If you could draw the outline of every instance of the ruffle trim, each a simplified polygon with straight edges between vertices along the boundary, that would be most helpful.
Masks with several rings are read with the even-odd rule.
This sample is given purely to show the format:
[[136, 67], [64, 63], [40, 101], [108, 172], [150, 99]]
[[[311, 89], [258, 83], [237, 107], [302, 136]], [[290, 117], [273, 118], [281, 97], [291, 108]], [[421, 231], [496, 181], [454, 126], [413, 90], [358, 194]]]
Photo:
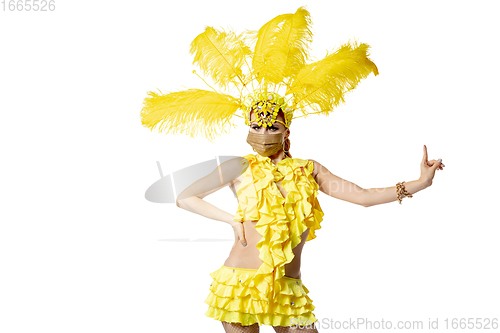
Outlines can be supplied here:
[[209, 305], [206, 315], [217, 320], [231, 322], [237, 322], [243, 325], [250, 325], [257, 323], [266, 325], [281, 326], [306, 325], [311, 324], [317, 320], [312, 311], [316, 309], [308, 295], [309, 291], [303, 284], [301, 280], [288, 278], [286, 277], [278, 280], [281, 291], [275, 301], [270, 300], [255, 287], [250, 287], [257, 270], [247, 273], [239, 271], [234, 272], [229, 268], [224, 266], [210, 274], [214, 280], [210, 286], [210, 293], [204, 302]]
[[[257, 231], [262, 237], [256, 246], [260, 253], [259, 258], [263, 261], [249, 287], [255, 287], [269, 299], [276, 301], [282, 290], [282, 285], [276, 281], [285, 275], [285, 264], [290, 263], [294, 257], [292, 250], [301, 242], [301, 235], [309, 227], [309, 232], [306, 242], [316, 238], [315, 230], [320, 229], [324, 214], [317, 199], [317, 193], [319, 186], [312, 175], [314, 166], [312, 161], [286, 158], [275, 164], [268, 158], [255, 153], [243, 156], [249, 163], [244, 171], [244, 178], [237, 192], [239, 202], [237, 211], [233, 220], [239, 222], [250, 220], [258, 221], [255, 227]], [[287, 193], [286, 199], [275, 184], [281, 180], [281, 185]]]

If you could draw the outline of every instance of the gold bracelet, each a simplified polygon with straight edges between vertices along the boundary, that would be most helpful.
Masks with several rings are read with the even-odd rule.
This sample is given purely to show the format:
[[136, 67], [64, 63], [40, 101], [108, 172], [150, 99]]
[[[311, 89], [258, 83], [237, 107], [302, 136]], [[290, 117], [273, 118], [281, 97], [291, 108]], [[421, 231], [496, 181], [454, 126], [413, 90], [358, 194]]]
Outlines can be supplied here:
[[405, 196], [406, 197], [412, 198], [412, 195], [408, 192], [406, 191], [404, 183], [405, 183], [404, 180], [403, 182], [397, 183], [397, 198], [400, 204], [402, 204], [402, 200]]

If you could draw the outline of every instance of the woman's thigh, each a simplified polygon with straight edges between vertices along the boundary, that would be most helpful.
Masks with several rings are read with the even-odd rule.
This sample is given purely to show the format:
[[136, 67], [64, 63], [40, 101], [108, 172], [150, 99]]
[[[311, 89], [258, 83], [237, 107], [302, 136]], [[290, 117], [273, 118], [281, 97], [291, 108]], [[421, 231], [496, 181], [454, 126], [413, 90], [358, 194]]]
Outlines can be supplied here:
[[226, 333], [259, 333], [259, 327], [258, 323], [252, 324], [254, 325], [244, 326], [239, 323], [231, 323], [222, 321], [222, 324]]

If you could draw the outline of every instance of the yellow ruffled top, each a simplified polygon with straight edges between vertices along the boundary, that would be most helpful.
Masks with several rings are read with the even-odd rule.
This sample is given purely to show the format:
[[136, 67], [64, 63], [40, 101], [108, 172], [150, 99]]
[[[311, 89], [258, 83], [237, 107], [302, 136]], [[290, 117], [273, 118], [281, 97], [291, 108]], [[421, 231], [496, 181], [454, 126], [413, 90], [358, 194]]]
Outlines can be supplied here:
[[[324, 214], [317, 199], [318, 186], [312, 174], [314, 165], [312, 161], [295, 158], [286, 158], [275, 164], [270, 159], [259, 154], [249, 154], [244, 156], [242, 163], [248, 162], [243, 171], [243, 180], [237, 192], [238, 202], [238, 208], [233, 220], [237, 222], [241, 222], [249, 220], [258, 221], [255, 227], [257, 231], [262, 237], [256, 246], [260, 253], [259, 257], [263, 262], [249, 286], [257, 288], [263, 296], [270, 300], [277, 301], [283, 284], [278, 281], [285, 273], [285, 264], [290, 263], [294, 257], [292, 250], [301, 242], [301, 235], [308, 228], [310, 229], [306, 242], [316, 238], [315, 230], [321, 228], [320, 223], [323, 219]], [[285, 199], [275, 183], [281, 180], [281, 186], [287, 193]]]

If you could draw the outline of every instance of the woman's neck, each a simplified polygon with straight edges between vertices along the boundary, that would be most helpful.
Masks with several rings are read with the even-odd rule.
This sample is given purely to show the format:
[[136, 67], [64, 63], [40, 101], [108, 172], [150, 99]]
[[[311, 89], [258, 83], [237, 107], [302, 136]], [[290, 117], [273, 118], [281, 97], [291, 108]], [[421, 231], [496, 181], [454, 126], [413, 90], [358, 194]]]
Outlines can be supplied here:
[[280, 151], [273, 155], [268, 156], [273, 164], [277, 164], [278, 163], [285, 158], [285, 155], [283, 150], [280, 150]]

